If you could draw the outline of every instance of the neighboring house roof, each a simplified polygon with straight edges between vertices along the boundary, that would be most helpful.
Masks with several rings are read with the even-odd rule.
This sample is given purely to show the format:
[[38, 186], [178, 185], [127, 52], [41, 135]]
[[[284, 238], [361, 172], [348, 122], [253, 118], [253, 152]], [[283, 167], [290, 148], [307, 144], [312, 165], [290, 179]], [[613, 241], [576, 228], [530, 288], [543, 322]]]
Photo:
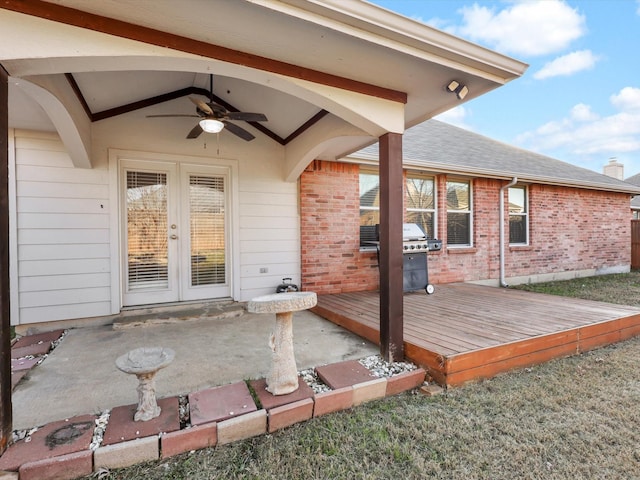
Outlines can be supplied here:
[[[405, 132], [403, 140], [403, 155], [405, 167], [417, 167], [436, 172], [450, 173], [497, 178], [507, 178], [518, 177], [518, 181], [568, 186], [636, 194], [640, 194], [640, 185], [636, 186], [620, 180], [546, 156], [515, 147], [463, 129], [432, 119], [409, 129]], [[349, 158], [364, 160], [378, 160], [378, 145], [374, 144], [352, 154]]]
[[[630, 177], [626, 179], [625, 178], [625, 182], [630, 183], [632, 184], [640, 187], [640, 174], [636, 174], [636, 175]], [[640, 195], [638, 196], [632, 197], [631, 202], [631, 208], [635, 210], [637, 209], [640, 210]]]

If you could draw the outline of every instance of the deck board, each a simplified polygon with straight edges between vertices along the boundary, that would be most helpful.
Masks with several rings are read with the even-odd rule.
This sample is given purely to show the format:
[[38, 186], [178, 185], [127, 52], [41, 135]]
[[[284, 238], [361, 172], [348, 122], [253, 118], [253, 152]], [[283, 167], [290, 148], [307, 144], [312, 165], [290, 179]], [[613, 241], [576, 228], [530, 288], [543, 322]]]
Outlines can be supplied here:
[[[438, 285], [434, 295], [426, 295], [422, 292], [404, 294], [404, 337], [406, 357], [426, 367], [438, 382], [451, 386], [479, 378], [485, 378], [510, 369], [530, 365], [615, 342], [640, 334], [640, 308], [506, 289], [469, 284]], [[331, 295], [320, 295], [314, 312], [374, 342], [379, 343], [379, 292], [356, 292]]]

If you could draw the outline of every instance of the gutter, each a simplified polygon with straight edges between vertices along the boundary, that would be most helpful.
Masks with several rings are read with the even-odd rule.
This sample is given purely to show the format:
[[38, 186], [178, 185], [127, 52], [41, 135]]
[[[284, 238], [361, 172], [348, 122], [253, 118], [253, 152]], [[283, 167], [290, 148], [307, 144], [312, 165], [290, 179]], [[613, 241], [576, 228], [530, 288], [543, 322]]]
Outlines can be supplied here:
[[500, 251], [499, 255], [500, 265], [500, 286], [505, 288], [508, 287], [505, 278], [505, 262], [504, 258], [505, 252], [505, 247], [504, 210], [504, 191], [509, 188], [515, 185], [518, 181], [518, 177], [513, 177], [510, 183], [505, 185], [500, 188], [499, 207], [499, 233]]

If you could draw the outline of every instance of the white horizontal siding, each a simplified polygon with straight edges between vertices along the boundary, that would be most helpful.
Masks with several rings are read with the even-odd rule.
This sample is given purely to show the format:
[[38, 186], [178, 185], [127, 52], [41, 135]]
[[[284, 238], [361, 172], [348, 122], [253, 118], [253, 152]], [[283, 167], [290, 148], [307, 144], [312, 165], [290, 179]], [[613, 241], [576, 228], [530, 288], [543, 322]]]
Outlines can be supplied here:
[[285, 252], [241, 252], [240, 255], [241, 269], [247, 266], [255, 266], [264, 267], [290, 263], [297, 264], [299, 269], [299, 258], [293, 258], [291, 252]]
[[109, 314], [111, 297], [110, 272], [109, 177], [106, 169], [75, 169], [62, 144], [54, 135], [25, 132], [16, 141], [16, 206], [19, 324], [35, 323]]
[[105, 171], [96, 171], [92, 169], [46, 167], [33, 165], [17, 165], [16, 174], [16, 179], [29, 179], [30, 181], [59, 183], [63, 186], [66, 184], [85, 184], [105, 185], [108, 179], [108, 173]]
[[53, 321], [81, 318], [85, 318], [109, 315], [111, 312], [111, 306], [110, 302], [91, 302], [93, 303], [74, 304], [70, 304], [58, 306], [48, 306], [28, 308], [20, 308], [20, 324], [26, 324], [39, 323]]
[[49, 198], [21, 197], [17, 202], [17, 211], [20, 213], [59, 213], [74, 212], [74, 214], [81, 213], [88, 213], [92, 215], [101, 214], [108, 214], [108, 203], [103, 199], [94, 199], [88, 200], [85, 198]]
[[45, 230], [36, 228], [31, 229], [21, 228], [18, 232], [18, 242], [20, 245], [37, 244], [78, 244], [101, 243], [109, 243], [109, 229], [93, 229], [89, 230], [79, 229], [47, 229]]
[[[258, 231], [279, 230], [293, 230], [297, 231], [299, 228], [299, 221], [298, 217], [280, 218], [275, 219], [272, 217], [262, 217], [254, 216], [252, 211], [251, 213], [240, 217], [240, 228], [248, 234], [254, 234]], [[254, 238], [260, 238], [259, 236]]]
[[42, 275], [31, 277], [24, 277], [20, 278], [19, 286], [20, 292], [57, 291], [55, 290], [73, 289], [103, 287], [110, 287], [110, 277], [109, 273], [83, 273], [81, 274], [67, 274], [64, 278], [64, 282], [60, 282], [60, 275]]
[[108, 215], [96, 214], [68, 213], [47, 214], [45, 213], [18, 213], [18, 228], [35, 228], [46, 229], [50, 228], [59, 229], [77, 229], [81, 228], [94, 229], [104, 229], [109, 227], [109, 219]]
[[[297, 184], [284, 182], [278, 178], [266, 178], [267, 175], [279, 171], [275, 169], [265, 173], [265, 178], [260, 178], [255, 175], [241, 179], [240, 206], [240, 252], [241, 300], [248, 300], [256, 296], [273, 293], [284, 277], [290, 277], [299, 283], [300, 273], [300, 250], [298, 193]], [[266, 273], [260, 272], [266, 269]]]
[[109, 245], [103, 244], [57, 244], [41, 245], [22, 245], [19, 251], [19, 260], [49, 260], [54, 259], [58, 260], [79, 259], [94, 259], [103, 258], [110, 259], [110, 254]]
[[110, 288], [98, 287], [100, 288], [83, 288], [64, 290], [43, 291], [35, 292], [24, 292], [20, 293], [20, 304], [22, 308], [76, 304], [91, 303], [110, 300]]
[[107, 185], [99, 185], [91, 184], [86, 185], [74, 183], [70, 183], [66, 184], [62, 183], [50, 184], [41, 182], [29, 181], [20, 181], [19, 186], [21, 193], [21, 198], [25, 198], [30, 197], [55, 199], [56, 198], [72, 199], [76, 198], [81, 199], [92, 198], [105, 200], [109, 198], [109, 189]]
[[110, 271], [108, 259], [68, 259], [66, 260], [27, 260], [20, 261], [19, 270], [20, 277], [27, 276], [54, 275], [59, 275], [62, 283], [64, 280], [64, 276], [70, 274], [106, 272]]

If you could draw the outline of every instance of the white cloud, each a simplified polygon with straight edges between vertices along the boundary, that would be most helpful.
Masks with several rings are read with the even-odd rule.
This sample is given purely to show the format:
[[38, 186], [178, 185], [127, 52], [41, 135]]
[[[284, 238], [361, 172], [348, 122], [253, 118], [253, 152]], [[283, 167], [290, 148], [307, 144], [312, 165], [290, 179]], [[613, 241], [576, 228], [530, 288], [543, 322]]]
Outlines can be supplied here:
[[581, 122], [594, 121], [600, 117], [592, 111], [590, 106], [582, 103], [574, 106], [571, 110], [571, 119]]
[[617, 94], [612, 95], [610, 98], [611, 103], [620, 110], [625, 111], [636, 111], [640, 110], [640, 88], [629, 87], [625, 87]]
[[497, 11], [493, 8], [484, 7], [477, 4], [460, 10], [463, 16], [463, 25], [455, 29], [457, 34], [488, 45], [502, 52], [520, 55], [544, 55], [564, 50], [574, 41], [586, 33], [585, 17], [562, 0], [539, 0], [535, 1], [518, 1], [510, 4], [507, 8]]
[[568, 116], [562, 119], [546, 123], [535, 130], [524, 133], [516, 139], [516, 143], [525, 148], [544, 153], [560, 159], [584, 165], [592, 162], [595, 170], [599, 170], [607, 158], [627, 154], [637, 158], [640, 154], [640, 89], [627, 87], [610, 97], [611, 104], [619, 111], [606, 117], [593, 112], [589, 105], [579, 104], [572, 108]]
[[468, 130], [473, 130], [473, 128], [466, 123], [466, 120], [469, 115], [469, 113], [464, 106], [458, 106], [434, 117], [437, 120]]
[[638, 7], [636, 11], [637, 14], [640, 15], [640, 0], [636, 0], [636, 1], [638, 5]]
[[588, 70], [593, 68], [598, 59], [590, 50], [580, 50], [557, 58], [543, 66], [539, 71], [534, 74], [534, 78], [539, 80], [558, 76], [568, 76], [581, 71]]

